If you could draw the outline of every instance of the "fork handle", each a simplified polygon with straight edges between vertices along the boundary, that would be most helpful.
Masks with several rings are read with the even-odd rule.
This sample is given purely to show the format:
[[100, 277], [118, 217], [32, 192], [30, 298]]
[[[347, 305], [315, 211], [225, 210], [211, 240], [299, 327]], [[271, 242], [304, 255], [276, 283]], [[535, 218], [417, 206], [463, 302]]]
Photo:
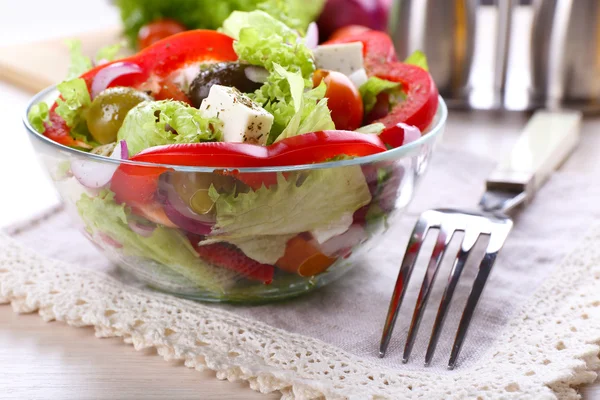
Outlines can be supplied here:
[[487, 180], [486, 185], [488, 190], [499, 190], [519, 193], [524, 192], [529, 199], [545, 183], [548, 178], [566, 159], [576, 146], [578, 142], [582, 116], [581, 112], [569, 111], [554, 112], [544, 111], [539, 111], [534, 114], [525, 127], [509, 155], [496, 167]]

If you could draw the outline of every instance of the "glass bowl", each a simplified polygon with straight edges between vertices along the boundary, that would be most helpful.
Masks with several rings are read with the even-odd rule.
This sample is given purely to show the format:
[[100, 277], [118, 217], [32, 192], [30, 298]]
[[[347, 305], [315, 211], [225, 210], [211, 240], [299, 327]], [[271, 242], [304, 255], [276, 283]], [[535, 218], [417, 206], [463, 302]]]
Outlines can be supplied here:
[[[420, 138], [399, 148], [369, 156], [317, 164], [270, 168], [209, 168], [151, 164], [114, 159], [69, 148], [52, 141], [34, 130], [25, 116], [24, 123], [37, 154], [82, 233], [112, 261], [154, 289], [197, 300], [254, 303], [291, 297], [325, 285], [352, 269], [358, 255], [379, 242], [391, 217], [405, 209], [412, 198], [416, 186], [427, 168], [436, 143], [444, 131], [447, 114], [446, 105], [440, 97], [438, 110], [430, 129]], [[36, 95], [27, 108], [41, 101], [52, 102], [58, 95], [52, 86]], [[98, 171], [109, 176], [109, 184], [93, 181]], [[152, 194], [140, 202], [141, 193], [148, 190], [149, 179], [154, 186]], [[271, 182], [258, 189], [251, 182]]]

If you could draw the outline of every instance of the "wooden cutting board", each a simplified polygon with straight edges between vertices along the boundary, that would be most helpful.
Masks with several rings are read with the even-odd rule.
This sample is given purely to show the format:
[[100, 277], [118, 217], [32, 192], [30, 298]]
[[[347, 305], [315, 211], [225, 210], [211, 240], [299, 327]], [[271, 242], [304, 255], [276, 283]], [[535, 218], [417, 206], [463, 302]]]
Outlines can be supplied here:
[[91, 57], [102, 47], [122, 40], [119, 26], [101, 31], [82, 34], [69, 38], [54, 39], [46, 41], [0, 47], [0, 80], [11, 83], [28, 91], [35, 93], [53, 84], [60, 82], [65, 78], [70, 61], [69, 52], [64, 40], [71, 39], [81, 39], [83, 53]]

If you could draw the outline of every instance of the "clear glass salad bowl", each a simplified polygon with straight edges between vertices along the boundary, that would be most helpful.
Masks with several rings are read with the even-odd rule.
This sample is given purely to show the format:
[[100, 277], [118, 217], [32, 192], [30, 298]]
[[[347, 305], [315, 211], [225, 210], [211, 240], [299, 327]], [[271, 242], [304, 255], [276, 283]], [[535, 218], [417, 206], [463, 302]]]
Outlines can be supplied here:
[[[355, 265], [358, 255], [380, 241], [378, 237], [387, 231], [387, 221], [409, 204], [416, 186], [427, 168], [436, 143], [444, 131], [447, 114], [446, 105], [440, 97], [438, 109], [430, 129], [422, 136], [398, 148], [370, 156], [308, 165], [298, 165], [287, 167], [221, 169], [152, 164], [117, 159], [80, 151], [61, 145], [36, 132], [25, 117], [24, 124], [41, 161], [82, 233], [112, 261], [151, 287], [177, 295], [204, 301], [260, 302], [291, 297], [322, 286], [338, 278]], [[52, 86], [35, 96], [28, 107], [41, 101], [52, 102], [58, 95]], [[153, 195], [136, 204], [131, 198], [141, 199], [150, 186]], [[251, 182], [271, 182], [258, 188]]]

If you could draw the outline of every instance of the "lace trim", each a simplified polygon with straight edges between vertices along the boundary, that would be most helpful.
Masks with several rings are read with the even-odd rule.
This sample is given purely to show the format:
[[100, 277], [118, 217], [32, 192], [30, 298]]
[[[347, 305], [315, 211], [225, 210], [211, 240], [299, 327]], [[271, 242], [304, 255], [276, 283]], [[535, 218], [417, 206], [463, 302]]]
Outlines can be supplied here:
[[10, 303], [16, 312], [38, 312], [45, 321], [58, 320], [74, 326], [94, 326], [98, 337], [121, 337], [137, 349], [153, 347], [167, 360], [184, 360], [186, 366], [200, 370], [207, 368], [216, 371], [219, 379], [248, 381], [252, 389], [266, 393], [280, 390], [283, 399], [316, 399], [449, 398], [453, 397], [484, 398], [580, 398], [572, 386], [593, 382], [600, 364], [598, 355], [600, 348], [600, 248], [597, 244], [600, 237], [600, 225], [590, 232], [586, 238], [532, 297], [529, 303], [511, 322], [486, 356], [475, 366], [444, 375], [428, 372], [401, 371], [379, 366], [315, 339], [286, 332], [223, 310], [157, 293], [128, 287], [103, 274], [44, 258], [22, 247], [8, 236], [0, 234], [0, 303]]

